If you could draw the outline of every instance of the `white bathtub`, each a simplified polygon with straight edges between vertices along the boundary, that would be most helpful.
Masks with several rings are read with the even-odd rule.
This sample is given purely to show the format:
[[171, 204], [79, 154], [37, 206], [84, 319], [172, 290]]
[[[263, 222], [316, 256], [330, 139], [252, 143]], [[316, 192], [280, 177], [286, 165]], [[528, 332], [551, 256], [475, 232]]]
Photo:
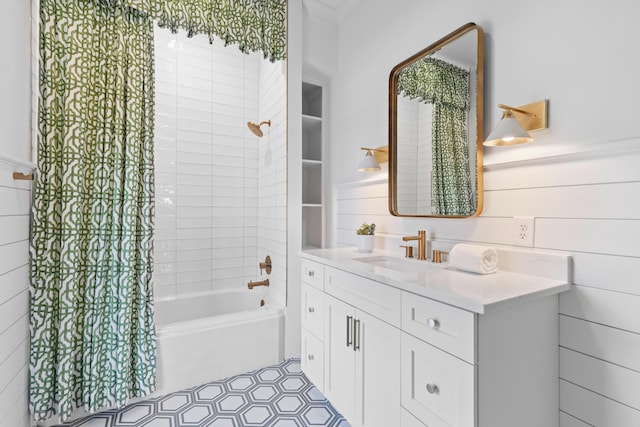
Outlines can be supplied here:
[[158, 348], [157, 371], [157, 390], [153, 395], [161, 395], [274, 364], [280, 362], [284, 357], [283, 334], [284, 325], [283, 310], [261, 305], [261, 293], [248, 290], [226, 291], [191, 295], [187, 297], [157, 300], [155, 304], [155, 316]]

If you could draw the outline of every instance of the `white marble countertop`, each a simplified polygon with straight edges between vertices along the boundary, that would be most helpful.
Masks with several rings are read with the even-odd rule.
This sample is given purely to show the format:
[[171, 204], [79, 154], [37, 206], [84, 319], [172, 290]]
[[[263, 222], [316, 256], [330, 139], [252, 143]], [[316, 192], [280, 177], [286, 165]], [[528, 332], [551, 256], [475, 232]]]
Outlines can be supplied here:
[[[337, 248], [308, 250], [301, 252], [302, 257], [413, 293], [480, 314], [499, 308], [520, 304], [533, 299], [560, 293], [570, 289], [570, 256], [566, 254], [547, 253], [538, 251], [527, 251], [498, 249], [498, 273], [484, 275], [459, 271], [445, 263], [439, 264], [413, 259], [406, 259], [395, 253], [375, 250], [371, 253], [359, 253], [356, 248]], [[382, 267], [356, 260], [374, 256], [394, 257], [402, 262], [422, 264], [406, 270], [417, 270], [424, 266], [424, 271], [401, 271]]]

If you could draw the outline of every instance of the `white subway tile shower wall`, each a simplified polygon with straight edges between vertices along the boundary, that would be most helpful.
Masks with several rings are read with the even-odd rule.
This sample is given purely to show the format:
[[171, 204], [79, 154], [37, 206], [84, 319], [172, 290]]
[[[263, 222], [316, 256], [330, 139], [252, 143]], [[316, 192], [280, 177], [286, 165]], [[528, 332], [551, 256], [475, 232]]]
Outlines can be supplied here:
[[[156, 191], [155, 289], [157, 297], [220, 289], [242, 287], [259, 275], [258, 262], [275, 249], [284, 268], [284, 251], [279, 249], [286, 239], [285, 229], [271, 239], [274, 221], [284, 217], [273, 202], [286, 199], [286, 180], [280, 181], [274, 178], [286, 167], [286, 101], [286, 82], [282, 64], [269, 64], [257, 53], [246, 55], [233, 46], [225, 47], [219, 40], [210, 45], [206, 37], [187, 38], [184, 32], [174, 34], [158, 28], [155, 35], [156, 63], [156, 131], [155, 135]], [[260, 120], [267, 116], [278, 121], [271, 129], [262, 128], [266, 136], [259, 141], [246, 127], [246, 122]], [[284, 269], [280, 276], [284, 295]], [[284, 300], [273, 291], [274, 300]]]

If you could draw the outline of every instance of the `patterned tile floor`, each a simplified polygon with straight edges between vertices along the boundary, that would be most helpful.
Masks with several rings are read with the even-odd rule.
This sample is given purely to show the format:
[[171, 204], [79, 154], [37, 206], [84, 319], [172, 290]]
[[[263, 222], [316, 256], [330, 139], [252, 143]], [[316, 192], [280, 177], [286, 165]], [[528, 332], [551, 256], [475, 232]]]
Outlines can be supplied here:
[[277, 365], [264, 368], [255, 371], [152, 399], [132, 404], [119, 410], [112, 410], [93, 415], [64, 425], [68, 427], [261, 427], [349, 427], [349, 425], [318, 390], [312, 385], [301, 371], [299, 359], [289, 359]]

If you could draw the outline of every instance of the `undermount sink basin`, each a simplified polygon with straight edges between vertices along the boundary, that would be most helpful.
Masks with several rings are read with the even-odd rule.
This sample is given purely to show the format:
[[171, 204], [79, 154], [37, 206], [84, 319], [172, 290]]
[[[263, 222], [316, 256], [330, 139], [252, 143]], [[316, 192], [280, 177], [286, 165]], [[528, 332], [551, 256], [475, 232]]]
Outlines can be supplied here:
[[397, 257], [380, 255], [382, 256], [374, 256], [357, 258], [353, 258], [353, 260], [371, 265], [401, 272], [423, 272], [433, 267], [431, 263], [427, 261], [409, 260]]

